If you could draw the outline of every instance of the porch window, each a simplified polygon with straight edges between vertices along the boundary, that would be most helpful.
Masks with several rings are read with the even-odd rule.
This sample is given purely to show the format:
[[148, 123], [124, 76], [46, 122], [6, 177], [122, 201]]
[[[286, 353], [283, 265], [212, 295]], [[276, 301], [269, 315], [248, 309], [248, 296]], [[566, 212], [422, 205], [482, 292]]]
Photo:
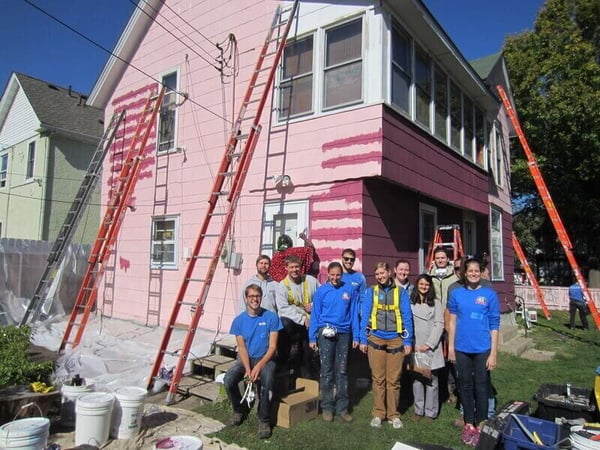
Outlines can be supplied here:
[[450, 85], [450, 143], [452, 147], [460, 153], [461, 151], [461, 138], [462, 108], [461, 93], [457, 85], [451, 82]]
[[153, 217], [152, 228], [151, 257], [151, 267], [173, 268], [177, 268], [177, 239], [178, 217], [174, 216]]
[[415, 81], [416, 105], [415, 117], [418, 122], [424, 125], [428, 128], [430, 127], [430, 114], [431, 92], [431, 62], [429, 57], [424, 51], [417, 47], [415, 48]]
[[162, 84], [166, 87], [164, 98], [159, 113], [159, 121], [157, 143], [157, 149], [159, 153], [164, 153], [175, 149], [175, 139], [177, 116], [177, 71], [162, 77]]
[[300, 39], [298, 39], [286, 45], [283, 56], [280, 90], [279, 107], [279, 120], [283, 120], [289, 118], [312, 112], [313, 98], [313, 35]]
[[481, 167], [485, 167], [485, 128], [484, 115], [482, 111], [475, 107], [475, 162]]
[[497, 185], [503, 187], [503, 175], [504, 153], [504, 144], [503, 137], [502, 128], [499, 122], [496, 122], [494, 126], [493, 142], [494, 152], [493, 158], [490, 164], [493, 164], [492, 170], [493, 170], [494, 179]]
[[463, 99], [463, 125], [464, 143], [463, 147], [464, 151], [463, 153], [466, 158], [473, 160], [474, 130], [473, 107], [473, 103], [468, 97], [464, 96]]
[[447, 76], [436, 64], [434, 74], [434, 106], [435, 110], [434, 117], [435, 122], [434, 127], [436, 136], [440, 138], [445, 142], [447, 142], [447, 126], [448, 104], [448, 99]]
[[332, 108], [356, 103], [362, 101], [362, 18], [333, 28], [326, 31], [324, 79], [324, 109]]
[[34, 175], [35, 153], [35, 146], [36, 148], [35, 142], [30, 142], [28, 146], [28, 155], [27, 162], [26, 175], [26, 179], [32, 179]]
[[3, 154], [0, 158], [0, 188], [6, 187], [7, 183], [7, 179], [8, 159], [8, 154]]
[[490, 214], [490, 229], [491, 251], [491, 265], [490, 272], [492, 280], [504, 280], [503, 265], [503, 256], [502, 233], [502, 215], [501, 211], [493, 207], [492, 206]]
[[401, 30], [397, 24], [394, 24], [392, 32], [392, 104], [396, 105], [406, 112], [410, 113], [409, 105], [410, 97], [411, 73], [412, 71], [411, 56], [411, 47], [410, 38]]

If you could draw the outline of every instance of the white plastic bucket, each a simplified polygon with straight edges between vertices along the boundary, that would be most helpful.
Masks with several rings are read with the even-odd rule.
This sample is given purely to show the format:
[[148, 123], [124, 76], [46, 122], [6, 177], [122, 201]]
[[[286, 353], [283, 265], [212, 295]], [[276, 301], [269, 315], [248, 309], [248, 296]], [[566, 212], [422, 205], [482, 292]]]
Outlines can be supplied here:
[[128, 439], [136, 435], [140, 429], [143, 415], [144, 405], [147, 393], [146, 389], [135, 387], [123, 387], [115, 390], [116, 401], [112, 416], [111, 437], [119, 439]]
[[61, 424], [67, 427], [75, 427], [75, 404], [78, 397], [83, 394], [93, 392], [94, 390], [94, 384], [92, 383], [87, 385], [77, 386], [73, 386], [69, 383], [64, 383], [61, 388], [61, 393], [62, 397], [61, 402]]
[[155, 450], [169, 449], [186, 450], [203, 450], [203, 443], [201, 439], [193, 436], [169, 436], [171, 437], [160, 438], [156, 443], [153, 448]]
[[45, 450], [49, 434], [50, 421], [46, 418], [25, 418], [8, 423], [0, 427], [0, 449], [38, 450]]
[[75, 446], [84, 445], [93, 445], [100, 447], [108, 440], [110, 427], [112, 408], [113, 410], [114, 397], [112, 394], [99, 392], [84, 394], [79, 396], [76, 401], [76, 407]]

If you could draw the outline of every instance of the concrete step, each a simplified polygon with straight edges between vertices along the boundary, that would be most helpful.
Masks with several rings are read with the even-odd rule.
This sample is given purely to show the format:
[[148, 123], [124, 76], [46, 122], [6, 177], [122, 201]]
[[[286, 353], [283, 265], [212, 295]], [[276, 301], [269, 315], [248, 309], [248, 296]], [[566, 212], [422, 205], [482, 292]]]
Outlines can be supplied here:
[[235, 358], [223, 355], [214, 354], [192, 360], [193, 372], [196, 375], [201, 375], [206, 377], [210, 377], [214, 380], [219, 374], [227, 371], [235, 362]]
[[504, 342], [499, 345], [499, 350], [516, 356], [520, 356], [526, 351], [533, 348], [533, 341], [531, 338], [527, 338], [523, 336], [516, 336], [514, 338]]
[[235, 336], [231, 335], [225, 335], [220, 339], [214, 342], [212, 346], [212, 353], [218, 355], [222, 355], [234, 358], [237, 356], [237, 344]]

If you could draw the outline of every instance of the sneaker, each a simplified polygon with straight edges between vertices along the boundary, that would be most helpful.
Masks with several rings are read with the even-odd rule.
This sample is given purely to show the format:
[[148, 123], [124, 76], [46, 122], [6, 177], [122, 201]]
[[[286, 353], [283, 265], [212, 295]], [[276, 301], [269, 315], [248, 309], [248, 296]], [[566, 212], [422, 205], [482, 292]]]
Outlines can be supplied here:
[[259, 439], [265, 439], [270, 438], [272, 434], [270, 424], [266, 422], [259, 422], [258, 427], [258, 435]]
[[238, 412], [235, 412], [229, 421], [229, 425], [234, 426], [240, 426], [243, 421], [243, 414]]
[[339, 416], [341, 418], [343, 422], [349, 423], [353, 421], [353, 418], [347, 411], [343, 413]]
[[390, 422], [391, 423], [393, 428], [395, 429], [399, 429], [403, 428], [403, 424], [402, 420], [398, 417], [394, 417]]
[[475, 437], [475, 434], [477, 434], [477, 430], [474, 426], [470, 424], [466, 424], [462, 431], [461, 438], [462, 442], [466, 445], [473, 445], [472, 443]]
[[372, 427], [377, 428], [381, 428], [382, 424], [382, 422], [381, 418], [377, 417], [375, 417], [371, 420], [370, 425]]
[[480, 428], [475, 427], [473, 433], [473, 437], [471, 442], [471, 446], [476, 447], [479, 441], [480, 437]]
[[332, 422], [333, 420], [333, 416], [332, 412], [328, 411], [323, 411], [322, 416], [323, 420], [326, 422]]
[[465, 424], [464, 419], [463, 417], [458, 417], [460, 418], [455, 419], [453, 423], [453, 426], [460, 428], [464, 428]]

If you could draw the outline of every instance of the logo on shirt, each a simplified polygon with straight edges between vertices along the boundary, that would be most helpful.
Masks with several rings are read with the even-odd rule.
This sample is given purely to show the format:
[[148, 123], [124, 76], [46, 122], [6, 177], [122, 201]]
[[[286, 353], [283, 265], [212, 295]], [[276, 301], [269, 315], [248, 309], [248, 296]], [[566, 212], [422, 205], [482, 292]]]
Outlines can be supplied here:
[[487, 303], [487, 299], [485, 297], [482, 296], [478, 297], [477, 297], [474, 304], [481, 305], [485, 306]]
[[262, 321], [258, 323], [258, 326], [265, 326], [267, 325], [266, 321]]
[[349, 301], [350, 299], [350, 294], [347, 292], [343, 292], [342, 295], [342, 299], [345, 301]]

